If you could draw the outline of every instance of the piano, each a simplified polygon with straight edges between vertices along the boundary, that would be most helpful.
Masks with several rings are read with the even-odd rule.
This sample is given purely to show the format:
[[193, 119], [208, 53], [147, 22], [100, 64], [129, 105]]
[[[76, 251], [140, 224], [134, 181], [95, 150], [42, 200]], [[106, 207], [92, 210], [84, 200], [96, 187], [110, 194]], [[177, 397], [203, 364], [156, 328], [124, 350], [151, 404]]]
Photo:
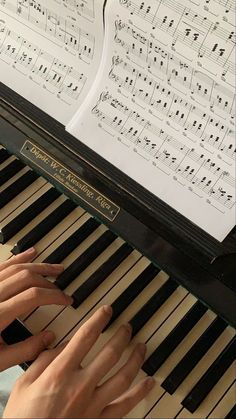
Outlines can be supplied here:
[[[145, 190], [65, 132], [64, 127], [1, 83], [0, 85], [0, 262], [32, 246], [37, 248], [36, 262], [64, 263], [65, 270], [56, 280], [56, 285], [74, 297], [73, 306], [65, 308], [55, 306], [41, 307], [14, 322], [2, 332], [3, 339], [10, 344], [24, 339], [46, 328], [56, 333], [55, 346], [66, 340], [70, 339], [83, 322], [102, 304], [111, 304], [113, 308], [113, 318], [87, 359], [87, 363], [123, 322], [131, 322], [133, 329], [132, 345], [139, 340], [147, 344], [147, 356], [137, 380], [147, 375], [153, 375], [157, 381], [154, 389], [127, 417], [134, 418], [221, 418], [232, 419], [236, 417], [235, 395], [236, 313], [236, 232], [235, 227], [221, 244]], [[30, 363], [26, 363], [21, 367], [26, 369]]]

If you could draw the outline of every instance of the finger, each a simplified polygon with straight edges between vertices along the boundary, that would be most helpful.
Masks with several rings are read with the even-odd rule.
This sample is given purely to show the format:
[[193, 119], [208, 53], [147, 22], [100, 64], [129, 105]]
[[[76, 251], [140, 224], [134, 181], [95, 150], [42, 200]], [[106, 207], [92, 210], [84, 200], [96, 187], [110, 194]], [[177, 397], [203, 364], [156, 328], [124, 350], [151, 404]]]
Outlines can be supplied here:
[[87, 375], [93, 377], [94, 388], [101, 380], [112, 368], [119, 360], [124, 350], [130, 342], [132, 330], [131, 326], [128, 324], [120, 327], [113, 337], [108, 341], [104, 347], [87, 368], [86, 366]]
[[96, 390], [96, 399], [101, 403], [100, 406], [104, 407], [122, 395], [126, 391], [128, 390], [133, 381], [137, 375], [143, 363], [146, 351], [146, 345], [140, 343], [134, 350], [126, 363], [114, 376], [109, 379]]
[[95, 343], [102, 331], [108, 323], [110, 319], [112, 314], [112, 310], [110, 306], [103, 306], [96, 311], [91, 318], [82, 325], [78, 331], [73, 337], [70, 342], [65, 349], [61, 354], [55, 361], [58, 367], [67, 368], [67, 370], [77, 368], [81, 364], [83, 359]]
[[0, 355], [1, 355], [0, 360], [0, 371], [11, 367], [15, 365], [20, 364], [26, 361], [30, 361], [34, 359], [44, 350], [52, 343], [56, 336], [51, 332], [42, 332], [37, 335], [29, 338], [22, 342], [12, 345], [7, 345], [1, 346]]
[[37, 274], [37, 275], [48, 276], [56, 276], [63, 272], [64, 268], [63, 265], [59, 264], [34, 263], [21, 263], [19, 264], [15, 264], [11, 266], [7, 267], [7, 268], [0, 272], [0, 280], [1, 282], [9, 278], [9, 277], [17, 274], [19, 277], [19, 279], [22, 277]]
[[24, 375], [24, 379], [29, 383], [32, 383], [44, 372], [51, 363], [64, 349], [67, 346], [68, 342], [64, 342], [64, 343], [53, 349], [45, 350], [47, 351], [42, 352], [26, 372]]
[[0, 331], [4, 329], [8, 325], [17, 317], [21, 316], [25, 313], [33, 310], [39, 306], [54, 304], [59, 305], [67, 305], [72, 304], [73, 299], [70, 297], [65, 295], [62, 291], [58, 290], [54, 290], [42, 288], [38, 288], [32, 287], [13, 297], [1, 303], [0, 304]]
[[[32, 275], [28, 271], [24, 271], [24, 275], [21, 275], [22, 273], [14, 275], [8, 279], [0, 283], [0, 302], [4, 301], [12, 297], [29, 288], [34, 287], [41, 288], [56, 289], [56, 286], [50, 282], [40, 276], [36, 274]], [[21, 278], [20, 280], [19, 275]]]
[[128, 414], [141, 400], [145, 398], [153, 387], [154, 387], [155, 381], [152, 377], [148, 377], [128, 391], [119, 398], [110, 404], [106, 407], [104, 409], [101, 414], [101, 418], [110, 418], [108, 419], [117, 418], [121, 418]]
[[12, 257], [6, 261], [0, 264], [0, 272], [10, 266], [20, 263], [26, 263], [31, 261], [35, 258], [37, 253], [36, 249], [32, 247], [24, 252]]

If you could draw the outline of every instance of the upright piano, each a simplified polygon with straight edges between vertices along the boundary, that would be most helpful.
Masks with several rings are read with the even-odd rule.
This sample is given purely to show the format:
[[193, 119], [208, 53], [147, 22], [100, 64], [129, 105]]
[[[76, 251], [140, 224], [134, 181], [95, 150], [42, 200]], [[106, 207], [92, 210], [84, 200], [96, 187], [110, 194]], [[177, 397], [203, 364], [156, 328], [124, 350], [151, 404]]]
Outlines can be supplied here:
[[[131, 322], [133, 329], [132, 345], [138, 341], [147, 342], [147, 358], [136, 380], [148, 375], [154, 375], [156, 384], [150, 395], [129, 414], [129, 418], [223, 418], [232, 419], [236, 417], [235, 395], [236, 313], [235, 295], [236, 291], [236, 232], [235, 227], [221, 244], [93, 152], [65, 131], [65, 127], [0, 83], [0, 262], [32, 246], [37, 249], [36, 262], [63, 263], [66, 270], [54, 281], [58, 287], [74, 297], [73, 306], [65, 308], [54, 306], [42, 307], [13, 323], [1, 333], [8, 344], [20, 341], [46, 328], [56, 333], [55, 346], [72, 337], [81, 324], [102, 304], [111, 304], [113, 308], [112, 320], [99, 342], [87, 359], [87, 363], [123, 322]], [[22, 367], [29, 367], [27, 362]]]

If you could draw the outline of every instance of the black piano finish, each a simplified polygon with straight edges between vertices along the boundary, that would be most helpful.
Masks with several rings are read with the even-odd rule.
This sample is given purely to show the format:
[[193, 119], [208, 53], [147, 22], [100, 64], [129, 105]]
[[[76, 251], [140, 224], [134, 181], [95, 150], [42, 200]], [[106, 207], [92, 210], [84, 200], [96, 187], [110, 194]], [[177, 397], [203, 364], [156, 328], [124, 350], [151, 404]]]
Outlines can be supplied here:
[[[17, 155], [37, 172], [47, 179], [70, 198], [85, 209], [147, 257], [205, 304], [227, 321], [231, 326], [236, 326], [235, 287], [232, 277], [236, 272], [235, 240], [233, 234], [221, 244], [204, 233], [164, 204], [153, 199], [152, 195], [146, 192], [142, 195], [143, 190], [116, 169], [100, 158], [64, 131], [64, 127], [0, 84], [0, 142], [12, 153]], [[117, 217], [111, 222], [85, 202], [81, 200], [53, 178], [38, 167], [20, 155], [20, 150], [27, 138], [65, 165], [77, 175], [121, 208]], [[79, 152], [71, 150], [74, 145]], [[13, 106], [16, 102], [17, 108]]]

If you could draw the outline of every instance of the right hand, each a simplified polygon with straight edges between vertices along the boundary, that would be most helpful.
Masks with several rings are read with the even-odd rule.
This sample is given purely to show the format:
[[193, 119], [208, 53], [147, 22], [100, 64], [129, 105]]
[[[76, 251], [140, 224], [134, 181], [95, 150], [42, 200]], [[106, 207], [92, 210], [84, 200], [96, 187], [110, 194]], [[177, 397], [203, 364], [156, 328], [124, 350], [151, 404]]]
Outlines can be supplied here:
[[[36, 250], [32, 248], [0, 264], [0, 332], [6, 328], [14, 319], [30, 312], [39, 306], [52, 304], [63, 305], [68, 305], [72, 303], [72, 298], [67, 296], [54, 285], [42, 277], [45, 276], [58, 276], [63, 270], [63, 266], [50, 264], [38, 263], [30, 263], [36, 255]], [[53, 333], [49, 331], [44, 331], [36, 335], [31, 337], [22, 342], [10, 346], [6, 345], [0, 336], [0, 371], [21, 363], [34, 359], [46, 348], [52, 343], [55, 337]]]
[[122, 354], [129, 344], [131, 337], [131, 328], [129, 324], [121, 326], [118, 330], [89, 364], [83, 368], [81, 364], [88, 353], [111, 318], [112, 311], [110, 306], [103, 306], [95, 312], [91, 318], [81, 326], [70, 342], [54, 349], [44, 351], [25, 373], [18, 380], [12, 392], [2, 418], [81, 418], [120, 418], [125, 415], [148, 394], [153, 387], [155, 380], [149, 377], [130, 388], [132, 382], [137, 375], [143, 363], [145, 354], [145, 345], [137, 344], [127, 362], [113, 375], [107, 378], [106, 376], [118, 362]]

